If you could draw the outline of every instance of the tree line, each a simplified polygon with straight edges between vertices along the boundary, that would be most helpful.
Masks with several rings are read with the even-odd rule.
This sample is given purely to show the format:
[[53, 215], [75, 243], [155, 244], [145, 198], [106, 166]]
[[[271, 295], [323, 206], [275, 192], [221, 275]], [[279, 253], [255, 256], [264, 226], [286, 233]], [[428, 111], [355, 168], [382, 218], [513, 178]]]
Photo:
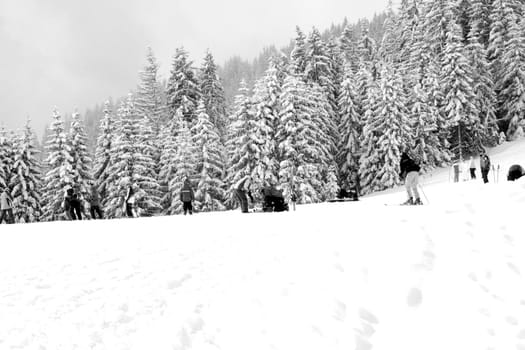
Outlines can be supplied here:
[[73, 114], [68, 132], [60, 115], [56, 109], [46, 137], [46, 158], [40, 166], [29, 125], [20, 136], [0, 130], [0, 186], [7, 187], [15, 200], [18, 216], [32, 214], [24, 221], [54, 220], [59, 216], [64, 187], [75, 187], [79, 193], [87, 193], [90, 185], [95, 183], [100, 192], [107, 217], [119, 217], [127, 188], [136, 186], [140, 215], [176, 214], [181, 212], [179, 193], [185, 179], [189, 178], [195, 186], [195, 211], [224, 210], [235, 206], [231, 195], [234, 184], [249, 175], [255, 197], [267, 183], [279, 184], [288, 200], [294, 194], [299, 203], [314, 203], [333, 198], [340, 189], [358, 185], [362, 194], [383, 190], [399, 184], [399, 158], [407, 150], [427, 171], [505, 141], [523, 137], [525, 109], [525, 6], [520, 0], [403, 0], [396, 11], [390, 1], [384, 17], [382, 36], [378, 39], [369, 35], [369, 22], [360, 21], [360, 28], [347, 24], [339, 35], [324, 37], [315, 27], [307, 35], [298, 27], [289, 53], [278, 52], [271, 56], [264, 74], [252, 84], [242, 81], [233, 102], [228, 103], [213, 55], [209, 51], [197, 69], [183, 48], [177, 49], [172, 61], [169, 79], [163, 84], [158, 75], [159, 66], [152, 51], [148, 51], [138, 88], [114, 109], [108, 102], [104, 108], [94, 152], [89, 151], [85, 127], [78, 113]]

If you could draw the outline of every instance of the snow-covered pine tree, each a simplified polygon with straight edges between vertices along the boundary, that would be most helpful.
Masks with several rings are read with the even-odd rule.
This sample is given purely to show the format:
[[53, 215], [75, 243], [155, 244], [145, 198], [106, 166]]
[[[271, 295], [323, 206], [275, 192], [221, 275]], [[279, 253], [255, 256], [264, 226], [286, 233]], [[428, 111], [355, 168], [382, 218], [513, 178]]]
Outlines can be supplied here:
[[438, 129], [436, 121], [436, 116], [438, 112], [429, 100], [429, 96], [420, 83], [416, 83], [410, 96], [409, 106], [411, 106], [410, 115], [410, 126], [413, 130], [414, 146], [411, 153], [421, 166], [423, 170], [429, 170], [444, 163], [448, 158], [443, 153], [442, 148], [438, 135]]
[[100, 121], [99, 130], [95, 155], [93, 179], [96, 185], [104, 204], [107, 195], [107, 191], [109, 188], [108, 180], [110, 176], [110, 169], [113, 157], [112, 150], [112, 146], [116, 136], [115, 133], [115, 119], [112, 113], [109, 101], [105, 101], [104, 115]]
[[137, 184], [144, 192], [144, 194], [137, 204], [142, 210], [144, 216], [151, 216], [157, 214], [161, 209], [161, 188], [158, 181], [158, 164], [160, 160], [160, 148], [157, 142], [158, 138], [153, 129], [149, 117], [143, 117], [139, 119], [137, 124], [138, 128], [135, 143], [137, 163], [135, 168], [136, 172]]
[[448, 25], [447, 10], [450, 0], [434, 0], [424, 2], [425, 34], [425, 41], [430, 44], [431, 54], [439, 59], [441, 59], [444, 53], [447, 40]]
[[159, 65], [153, 53], [152, 49], [148, 46], [146, 57], [146, 64], [143, 69], [139, 74], [140, 80], [137, 90], [135, 104], [138, 114], [141, 118], [145, 116], [150, 120], [151, 127], [155, 136], [159, 134], [161, 127], [167, 122], [167, 115], [164, 89], [159, 79]]
[[340, 170], [339, 172], [342, 188], [348, 188], [353, 174], [357, 174], [359, 167], [359, 154], [361, 146], [362, 124], [361, 116], [359, 115], [357, 90], [350, 65], [347, 65], [338, 102], [339, 107], [340, 119], [339, 130], [341, 134], [341, 142], [338, 148], [339, 152], [337, 158]]
[[47, 172], [44, 177], [44, 182], [42, 194], [42, 200], [43, 210], [42, 217], [43, 221], [50, 221], [57, 220], [63, 211], [62, 206], [66, 188], [72, 188], [74, 184], [73, 161], [71, 154], [71, 147], [64, 127], [64, 123], [59, 113], [56, 108], [53, 113], [53, 121], [49, 128], [48, 138], [46, 144], [47, 157], [45, 161]]
[[182, 120], [182, 109], [179, 109], [178, 113], [167, 124], [160, 133], [162, 145], [161, 148], [161, 154], [159, 168], [160, 170], [158, 179], [161, 190], [162, 197], [161, 198], [161, 205], [163, 213], [166, 213], [172, 202], [172, 194], [169, 190], [169, 181], [175, 176], [176, 163], [177, 141], [176, 136], [178, 133], [179, 126]]
[[339, 45], [342, 56], [344, 60], [344, 66], [349, 66], [354, 74], [356, 73], [359, 67], [359, 59], [357, 51], [357, 38], [351, 25], [346, 25], [339, 39]]
[[507, 136], [508, 140], [513, 140], [522, 135], [523, 135], [525, 123], [525, 30], [523, 26], [525, 25], [525, 16], [519, 19], [515, 17], [510, 21], [509, 35], [509, 39], [505, 46], [502, 62], [505, 72], [502, 76], [498, 86], [500, 93], [500, 101], [504, 119], [509, 120], [509, 126], [507, 132]]
[[387, 6], [386, 17], [384, 25], [385, 31], [378, 52], [378, 56], [380, 60], [389, 64], [397, 63], [399, 59], [399, 51], [400, 43], [399, 41], [400, 29], [398, 25], [399, 20], [394, 12], [393, 7], [392, 0], [388, 0]]
[[87, 143], [87, 137], [85, 132], [83, 123], [78, 112], [72, 114], [72, 120], [69, 132], [71, 164], [73, 186], [75, 187], [77, 193], [85, 195], [89, 192], [92, 179], [91, 168], [92, 161], [88, 154]]
[[494, 83], [487, 57], [487, 53], [482, 43], [482, 38], [484, 27], [484, 5], [482, 0], [472, 0], [470, 31], [468, 37], [467, 51], [470, 64], [473, 74], [473, 86], [476, 96], [476, 106], [479, 112], [480, 123], [482, 130], [480, 130], [481, 136], [481, 141], [484, 145], [493, 146], [497, 144], [499, 136], [498, 127], [496, 120], [497, 97], [494, 91]]
[[374, 39], [369, 35], [369, 23], [366, 19], [361, 22], [361, 37], [358, 42], [358, 56], [360, 59], [359, 65], [365, 65], [367, 69], [371, 71], [372, 69], [374, 58], [376, 54], [376, 43]]
[[25, 128], [20, 136], [16, 146], [15, 155], [12, 171], [11, 188], [11, 195], [13, 199], [13, 213], [17, 222], [35, 222], [40, 219], [42, 198], [41, 197], [41, 167], [38, 158], [39, 152], [35, 146], [35, 138], [28, 119]]
[[139, 209], [139, 215], [147, 215], [152, 210], [156, 209], [157, 204], [151, 201], [147, 191], [152, 188], [158, 190], [157, 180], [151, 177], [152, 159], [147, 153], [140, 137], [140, 126], [141, 120], [135, 107], [133, 97], [130, 93], [126, 102], [123, 102], [118, 112], [118, 121], [116, 124], [115, 137], [112, 143], [111, 149], [112, 157], [109, 168], [109, 176], [107, 180], [109, 186], [105, 203], [105, 210], [108, 217], [119, 217], [124, 215], [122, 208], [123, 208], [126, 195], [129, 188], [133, 186]]
[[464, 48], [461, 42], [460, 27], [452, 17], [453, 11], [449, 9], [449, 21], [446, 44], [443, 59], [443, 67], [441, 73], [441, 83], [443, 94], [443, 105], [446, 118], [450, 123], [450, 131], [449, 138], [451, 145], [451, 149], [456, 156], [461, 158], [465, 155], [478, 152], [481, 140], [480, 135], [480, 125], [479, 112], [475, 104], [476, 98], [473, 88], [473, 71], [464, 52]]
[[254, 118], [257, 125], [255, 132], [255, 139], [258, 142], [257, 147], [258, 153], [256, 156], [257, 161], [256, 166], [252, 175], [253, 179], [254, 192], [258, 193], [267, 182], [273, 183], [277, 182], [279, 160], [277, 149], [277, 142], [275, 135], [278, 128], [279, 118], [278, 118], [280, 106], [279, 97], [281, 86], [279, 75], [274, 59], [271, 57], [268, 70], [266, 71], [265, 76], [256, 83], [254, 95]]
[[309, 87], [297, 77], [291, 75], [285, 79], [280, 98], [282, 102], [282, 109], [280, 113], [281, 125], [277, 133], [277, 137], [280, 141], [279, 148], [281, 155], [279, 178], [285, 196], [289, 201], [293, 192], [297, 196], [298, 203], [313, 203], [321, 201], [323, 197], [321, 191], [323, 187], [323, 181], [319, 166], [323, 165], [320, 158], [320, 150], [324, 147], [322, 138], [320, 138], [319, 130], [314, 121], [317, 112], [311, 102]]
[[196, 150], [196, 178], [197, 184], [195, 192], [195, 211], [211, 211], [224, 210], [224, 183], [222, 179], [224, 178], [223, 169], [223, 147], [216, 125], [214, 125], [206, 111], [206, 107], [204, 101], [200, 100], [197, 110], [197, 121], [191, 131], [193, 138], [193, 144]]
[[[308, 46], [306, 54], [306, 65], [305, 69], [306, 81], [310, 83], [315, 83], [324, 88], [327, 97], [331, 105], [333, 111], [337, 111], [337, 97], [336, 78], [334, 70], [335, 63], [333, 61], [326, 43], [322, 40], [321, 35], [318, 30], [314, 27], [308, 39]], [[336, 116], [334, 112], [332, 119], [336, 122]]]
[[208, 49], [205, 56], [204, 61], [201, 67], [199, 77], [201, 97], [205, 105], [206, 111], [212, 123], [216, 126], [220, 136], [222, 139], [225, 135], [227, 125], [226, 112], [226, 106], [223, 86], [217, 72], [217, 68], [213, 56]]
[[319, 167], [317, 169], [321, 174], [323, 187], [318, 189], [322, 200], [331, 199], [335, 197], [334, 191], [338, 186], [338, 179], [336, 158], [337, 152], [337, 145], [339, 144], [340, 136], [337, 123], [337, 118], [333, 118], [337, 111], [334, 111], [324, 88], [315, 83], [309, 83], [311, 107], [316, 111], [312, 121], [318, 131], [318, 139], [321, 140], [323, 147], [317, 149]]
[[188, 122], [187, 122], [182, 118], [179, 126], [179, 130], [176, 138], [177, 148], [175, 156], [174, 169], [174, 176], [169, 179], [168, 188], [168, 193], [171, 200], [168, 207], [165, 212], [169, 215], [177, 214], [181, 213], [183, 208], [180, 199], [180, 192], [184, 183], [185, 179], [189, 179], [194, 184], [196, 177], [196, 171], [195, 148], [193, 144]]
[[306, 53], [307, 47], [306, 40], [306, 36], [298, 26], [296, 28], [296, 35], [295, 39], [294, 46], [290, 55], [290, 73], [302, 79], [306, 79], [305, 74], [306, 66], [307, 62]]
[[3, 189], [7, 188], [8, 180], [8, 174], [10, 173], [10, 169], [9, 165], [14, 161], [9, 157], [8, 148], [9, 147], [7, 137], [7, 132], [2, 124], [0, 127], [0, 189]]
[[229, 188], [228, 194], [226, 195], [227, 203], [233, 204], [233, 194], [235, 184], [239, 182], [244, 176], [254, 174], [258, 161], [258, 156], [261, 152], [260, 146], [263, 142], [257, 138], [256, 131], [258, 127], [254, 114], [253, 108], [253, 102], [250, 97], [248, 88], [244, 80], [240, 84], [239, 92], [235, 97], [234, 111], [230, 119], [230, 124], [229, 139], [227, 144], [228, 160], [228, 169], [226, 181]]
[[182, 48], [177, 48], [173, 61], [167, 88], [167, 103], [171, 120], [175, 115], [180, 107], [183, 107], [183, 111], [184, 119], [192, 123], [196, 120], [196, 116], [195, 112], [197, 107], [197, 102], [200, 98], [199, 85], [192, 62], [188, 60], [188, 53]]
[[[370, 86], [369, 91], [368, 108], [366, 112], [366, 123], [364, 127], [364, 141], [365, 151], [361, 157], [360, 178], [365, 193], [387, 189], [399, 183], [399, 163], [402, 151], [409, 151], [413, 142], [413, 138], [410, 126], [408, 112], [406, 108], [406, 98], [403, 92], [403, 85], [399, 74], [393, 71], [391, 67], [385, 65], [382, 70], [378, 89]], [[376, 98], [373, 94], [380, 94]]]

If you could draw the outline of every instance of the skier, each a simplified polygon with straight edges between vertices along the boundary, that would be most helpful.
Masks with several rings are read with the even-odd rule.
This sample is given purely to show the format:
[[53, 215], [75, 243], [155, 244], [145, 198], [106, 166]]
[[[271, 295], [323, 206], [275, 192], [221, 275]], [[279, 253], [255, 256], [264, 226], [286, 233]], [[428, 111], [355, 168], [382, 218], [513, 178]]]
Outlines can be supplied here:
[[419, 176], [420, 166], [418, 165], [404, 152], [401, 157], [400, 166], [400, 177], [405, 180], [405, 185], [408, 196], [408, 200], [402, 204], [404, 205], [419, 205], [423, 204], [419, 196], [417, 188]]
[[68, 188], [66, 191], [62, 205], [63, 210], [67, 220], [72, 220], [77, 219], [75, 215], [74, 210], [71, 205], [71, 202], [73, 198], [74, 191], [72, 188]]
[[484, 183], [488, 183], [488, 174], [490, 170], [491, 163], [489, 158], [485, 151], [482, 151], [480, 155], [480, 168], [483, 180]]
[[525, 169], [521, 166], [517, 164], [513, 165], [509, 168], [507, 179], [509, 181], [514, 181], [520, 178], [525, 175]]
[[191, 184], [190, 179], [186, 178], [183, 186], [180, 193], [180, 199], [183, 203], [184, 216], [185, 215], [186, 215], [188, 211], [191, 216], [192, 214], [193, 209], [192, 206], [192, 201], [194, 201], [194, 192], [192, 188], [191, 189]]
[[127, 193], [125, 197], [123, 208], [123, 210], [129, 218], [130, 217], [137, 217], [137, 214], [135, 208], [135, 203], [136, 199], [135, 192], [133, 188], [133, 186], [129, 186], [128, 189]]
[[100, 205], [100, 196], [98, 192], [96, 185], [92, 185], [91, 188], [90, 198], [89, 204], [90, 202], [90, 211], [91, 217], [92, 219], [96, 219], [96, 215], [98, 214], [99, 219], [103, 219], [103, 216], [102, 211]]
[[82, 220], [82, 211], [83, 213], [82, 205], [81, 201], [77, 193], [74, 193], [70, 202], [71, 211], [73, 220]]
[[471, 180], [477, 179], [476, 178], [476, 173], [475, 175], [476, 167], [475, 162], [473, 156], [471, 156], [470, 159], [470, 174]]
[[10, 224], [14, 223], [14, 219], [12, 209], [12, 201], [10, 196], [8, 193], [7, 189], [3, 189], [1, 194], [0, 195], [0, 225], [5, 219], [5, 223]]
[[250, 189], [250, 185], [249, 176], [245, 176], [237, 182], [234, 187], [234, 192], [235, 196], [239, 202], [242, 213], [248, 213], [248, 199], [247, 195], [248, 195], [253, 204], [253, 198]]

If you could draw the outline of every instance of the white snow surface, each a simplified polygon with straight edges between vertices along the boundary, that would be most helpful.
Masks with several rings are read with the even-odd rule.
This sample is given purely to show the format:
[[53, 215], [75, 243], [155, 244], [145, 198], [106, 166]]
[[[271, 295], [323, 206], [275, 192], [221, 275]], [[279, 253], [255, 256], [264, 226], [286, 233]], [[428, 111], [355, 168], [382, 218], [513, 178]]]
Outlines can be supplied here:
[[0, 225], [0, 349], [48, 350], [71, 349], [143, 350], [274, 349], [418, 350], [525, 349], [525, 180], [506, 182], [506, 171], [514, 162], [525, 166], [525, 140], [504, 145], [489, 151], [493, 164], [501, 166], [499, 183], [494, 183], [491, 172], [489, 185], [479, 180], [449, 183], [449, 169], [441, 169], [422, 179], [429, 206], [395, 206], [406, 198], [401, 188], [362, 198], [360, 202], [330, 203], [298, 206], [296, 212], [243, 214], [238, 211], [153, 218], [9, 225]]

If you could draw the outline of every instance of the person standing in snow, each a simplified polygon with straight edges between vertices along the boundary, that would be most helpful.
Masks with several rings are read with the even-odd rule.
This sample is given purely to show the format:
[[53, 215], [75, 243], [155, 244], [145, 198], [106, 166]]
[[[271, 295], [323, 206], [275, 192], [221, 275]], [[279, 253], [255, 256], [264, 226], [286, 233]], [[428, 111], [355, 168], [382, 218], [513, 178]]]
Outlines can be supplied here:
[[97, 187], [94, 185], [91, 186], [91, 191], [89, 200], [90, 204], [90, 211], [91, 217], [92, 219], [96, 219], [96, 215], [98, 215], [99, 219], [103, 219], [103, 216], [102, 211], [100, 205], [100, 196], [98, 192]]
[[475, 180], [476, 178], [476, 173], [475, 175], [476, 167], [475, 162], [473, 156], [471, 156], [470, 159], [469, 163], [470, 165], [469, 167], [471, 180]]
[[400, 177], [405, 180], [405, 185], [408, 196], [408, 200], [402, 204], [406, 205], [421, 205], [422, 203], [417, 189], [419, 177], [420, 166], [415, 163], [408, 155], [405, 151], [401, 156], [400, 167]]
[[3, 189], [1, 194], [0, 195], [0, 224], [5, 220], [6, 224], [10, 224], [14, 223], [14, 219], [12, 209], [12, 201], [6, 189]]
[[489, 158], [485, 151], [481, 151], [483, 152], [480, 155], [480, 168], [483, 180], [484, 183], [488, 183], [488, 174], [490, 170], [491, 163]]
[[74, 193], [71, 200], [70, 199], [70, 203], [72, 214], [73, 221], [74, 220], [82, 220], [82, 212], [83, 210], [81, 201], [77, 193]]
[[234, 187], [234, 192], [235, 196], [239, 202], [242, 213], [249, 213], [248, 206], [248, 199], [247, 195], [248, 195], [253, 204], [253, 198], [251, 192], [249, 188], [250, 187], [249, 176], [245, 176], [237, 182]]
[[192, 206], [192, 201], [194, 201], [194, 192], [191, 186], [191, 181], [187, 178], [186, 178], [180, 193], [180, 199], [183, 203], [184, 216], [185, 215], [186, 215], [188, 211], [191, 216], [192, 214], [193, 209]]
[[62, 208], [64, 211], [65, 216], [67, 220], [72, 220], [77, 219], [75, 215], [74, 210], [71, 205], [71, 202], [73, 198], [74, 191], [72, 188], [68, 188], [66, 191], [62, 205]]
[[133, 186], [129, 186], [124, 202], [123, 211], [126, 213], [127, 217], [137, 217], [135, 209], [135, 200], [136, 202], [135, 191], [133, 190]]

